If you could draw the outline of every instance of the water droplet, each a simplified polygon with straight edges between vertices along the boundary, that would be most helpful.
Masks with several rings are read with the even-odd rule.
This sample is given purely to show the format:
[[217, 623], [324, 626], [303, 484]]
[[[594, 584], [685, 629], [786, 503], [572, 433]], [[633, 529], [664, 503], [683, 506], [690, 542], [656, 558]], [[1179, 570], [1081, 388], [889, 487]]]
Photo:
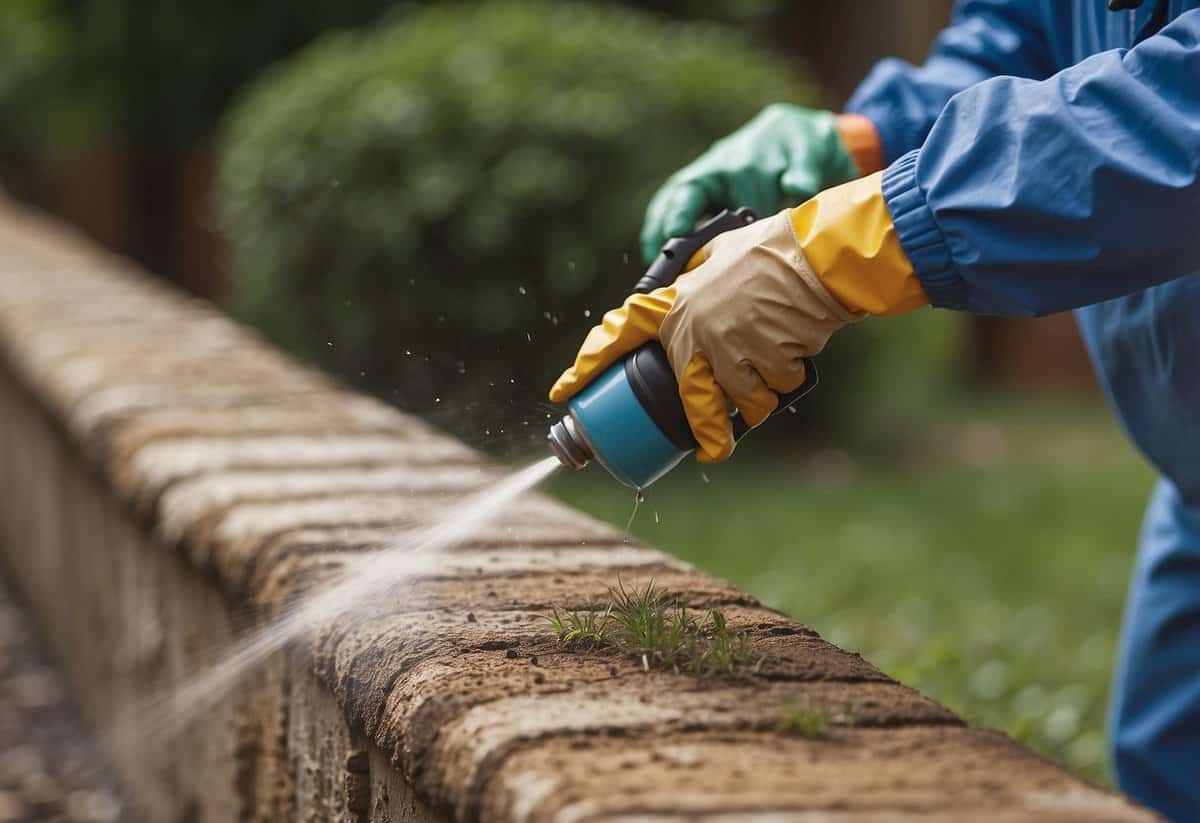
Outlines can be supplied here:
[[629, 518], [625, 526], [625, 535], [624, 542], [629, 542], [630, 536], [630, 528], [640, 505], [643, 501], [644, 497], [641, 491], [637, 490], [634, 495], [634, 506]]
[[656, 525], [661, 523], [661, 519], [658, 511], [654, 509], [654, 517]]
[[590, 309], [585, 309], [583, 312], [583, 316], [586, 318], [590, 318], [591, 314], [591, 313]]
[[404, 352], [406, 356], [410, 356], [412, 355], [412, 351], [411, 350], [406, 348]]
[[706, 473], [702, 471], [700, 474], [702, 481], [706, 484], [711, 483], [710, 479]]
[[327, 344], [327, 346], [331, 347], [334, 345], [333, 341], [328, 341]]
[[629, 257], [628, 253], [623, 253], [622, 256], [622, 262], [627, 265], [629, 262]]
[[575, 261], [568, 261], [568, 269], [572, 271], [576, 270], [576, 265]]
[[441, 402], [441, 398], [440, 397], [436, 397], [435, 399], [435, 403], [439, 403]]
[[796, 406], [792, 405], [787, 407], [788, 411], [790, 414], [794, 414], [798, 413], [798, 408], [797, 410]]
[[544, 319], [549, 320], [550, 320], [551, 316], [549, 312], [544, 310], [543, 315]]
[[517, 290], [519, 294], [523, 295], [527, 294], [527, 289], [523, 286], [518, 286]]
[[510, 378], [510, 381], [509, 379], [510, 384], [515, 384], [515, 378]]
[[532, 338], [530, 332], [526, 331], [525, 336], [528, 342], [532, 342]]

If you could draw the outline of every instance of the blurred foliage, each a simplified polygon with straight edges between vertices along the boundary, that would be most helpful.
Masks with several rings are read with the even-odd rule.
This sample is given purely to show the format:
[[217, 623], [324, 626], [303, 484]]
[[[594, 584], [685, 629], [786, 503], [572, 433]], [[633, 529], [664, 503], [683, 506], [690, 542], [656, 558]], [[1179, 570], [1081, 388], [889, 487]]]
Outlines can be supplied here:
[[[54, 138], [54, 125], [70, 108], [66, 103], [68, 88], [64, 67], [73, 48], [69, 29], [55, 12], [52, 0], [4, 0], [0, 5], [0, 170], [9, 171], [4, 180], [11, 186], [14, 182], [12, 175], [20, 176], [30, 163]], [[24, 181], [16, 179], [18, 187]]]
[[503, 3], [429, 7], [375, 32], [329, 37], [266, 76], [236, 111], [228, 129], [219, 188], [225, 226], [234, 246], [236, 309], [286, 346], [413, 409], [448, 408], [446, 422], [472, 440], [527, 415], [602, 310], [620, 301], [638, 274], [635, 240], [643, 206], [654, 188], [673, 168], [773, 100], [810, 98], [812, 88], [730, 30], [706, 24], [675, 24], [629, 9], [557, 3]]
[[[969, 408], [945, 408], [927, 415], [925, 436], [907, 441], [902, 459], [880, 463], [855, 451], [790, 452], [749, 439], [727, 465], [702, 467], [688, 461], [648, 490], [631, 528], [639, 537], [746, 589], [815, 629], [842, 648], [860, 652], [888, 674], [944, 703], [973, 723], [1001, 729], [1091, 779], [1108, 780], [1104, 731], [1107, 699], [1123, 603], [1141, 517], [1154, 476], [1102, 407], [1035, 404], [1026, 399], [976, 401]], [[598, 467], [556, 476], [549, 489], [575, 506], [622, 527], [631, 519], [632, 495]]]
[[[761, 44], [783, 41], [794, 13], [783, 0], [630, 0], [582, 5], [443, 3], [434, 8], [391, 0], [274, 0], [156, 3], [145, 0], [5, 0], [0, 5], [0, 174], [9, 188], [39, 198], [61, 152], [97, 141], [134, 146], [149, 178], [172, 167], [174, 152], [206, 136], [250, 79], [329, 29], [354, 29], [390, 13], [396, 20], [375, 33], [335, 35], [306, 55], [273, 70], [232, 120], [223, 198], [238, 257], [240, 306], [281, 341], [368, 388], [439, 417], [471, 440], [511, 436], [513, 422], [532, 423], [545, 386], [601, 311], [619, 301], [637, 273], [634, 239], [644, 203], [658, 181], [773, 100], [812, 101], [816, 90], [794, 71], [794, 62]], [[822, 361], [827, 390], [806, 407], [811, 421], [847, 420], [872, 430], [901, 418], [953, 369], [950, 322], [932, 323], [892, 322], [894, 345], [874, 339], [884, 330], [868, 323], [840, 335]], [[139, 198], [171, 196], [134, 175]], [[171, 201], [146, 200], [148, 215], [175, 207]], [[672, 22], [672, 18], [703, 18], [728, 24]], [[873, 402], [848, 401], [868, 389]]]
[[103, 115], [102, 129], [136, 142], [174, 145], [209, 134], [235, 93], [268, 64], [287, 55], [328, 29], [364, 26], [394, 4], [395, 0], [224, 0], [165, 2], [150, 0], [53, 0], [61, 18], [73, 31], [74, 49], [70, 60], [74, 85]]
[[[544, 391], [603, 310], [620, 302], [639, 273], [635, 242], [644, 205], [655, 187], [675, 168], [774, 100], [810, 101], [815, 90], [786, 65], [725, 26], [675, 22], [627, 9], [577, 4], [498, 2], [425, 8], [369, 33], [332, 35], [267, 74], [232, 114], [224, 144], [218, 199], [234, 253], [235, 309], [280, 343], [351, 381], [434, 419], [473, 442], [544, 436]], [[929, 322], [919, 326], [898, 324], [891, 342], [874, 339], [880, 331], [851, 332], [825, 360], [826, 371], [848, 382], [881, 350], [890, 358], [875, 368], [891, 376], [899, 388], [872, 408], [886, 412], [921, 383], [906, 364], [919, 338], [946, 338]], [[828, 420], [838, 401], [829, 392], [816, 396], [816, 419]]]
[[[795, 4], [789, 0], [615, 0], [623, 4], [646, 9], [671, 18], [686, 20], [704, 20], [732, 25], [755, 36], [759, 41], [786, 46], [789, 29], [788, 22], [797, 19]], [[592, 0], [603, 4], [607, 0]]]
[[[56, 124], [74, 136], [102, 133], [135, 142], [178, 145], [209, 135], [233, 96], [264, 67], [287, 56], [328, 30], [360, 28], [393, 8], [399, 12], [425, 4], [428, 0], [233, 0], [158, 2], [153, 0], [4, 0], [0, 7], [0, 106], [15, 84], [37, 96], [29, 99], [75, 110], [76, 120]], [[787, 11], [783, 0], [723, 0], [711, 4], [697, 0], [627, 1], [675, 17], [709, 18], [738, 24], [768, 38]], [[0, 127], [0, 139], [7, 139], [12, 121], [6, 119]]]
[[[931, 410], [953, 400], [962, 392], [961, 378], [968, 372], [970, 319], [961, 313], [927, 308], [903, 316], [865, 320], [834, 335], [817, 362], [821, 365], [819, 394], [811, 395], [816, 405], [806, 422], [817, 424], [824, 434], [841, 436], [844, 446], [847, 438], [881, 456], [897, 452], [911, 435], [924, 429]], [[781, 427], [776, 423], [772, 428], [777, 433]]]

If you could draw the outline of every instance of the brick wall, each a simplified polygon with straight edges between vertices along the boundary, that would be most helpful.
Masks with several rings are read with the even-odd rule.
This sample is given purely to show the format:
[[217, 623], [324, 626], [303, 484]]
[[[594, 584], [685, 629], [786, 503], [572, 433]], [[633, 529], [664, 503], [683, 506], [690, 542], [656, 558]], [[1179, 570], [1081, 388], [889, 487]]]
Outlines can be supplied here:
[[[502, 474], [481, 456], [391, 408], [346, 391], [285, 357], [203, 303], [173, 291], [47, 221], [0, 202], [0, 559], [64, 663], [90, 721], [108, 735], [120, 772], [150, 819], [183, 821], [666, 820], [948, 819], [1141, 820], [1149, 817], [1112, 794], [1082, 783], [997, 733], [965, 726], [949, 711], [723, 583], [538, 495], [529, 495], [497, 522], [450, 552], [448, 563], [384, 609], [357, 620], [341, 618], [272, 658], [165, 747], [126, 717], [190, 671], [216, 658], [292, 599], [328, 580], [354, 554], [381, 548]], [[752, 674], [704, 681], [669, 672], [645, 672], [636, 660], [562, 648], [539, 615], [550, 609], [592, 606], [618, 576], [633, 586], [654, 578], [695, 609], [719, 605], [765, 660]], [[832, 728], [817, 740], [778, 731], [789, 705], [834, 708]]]

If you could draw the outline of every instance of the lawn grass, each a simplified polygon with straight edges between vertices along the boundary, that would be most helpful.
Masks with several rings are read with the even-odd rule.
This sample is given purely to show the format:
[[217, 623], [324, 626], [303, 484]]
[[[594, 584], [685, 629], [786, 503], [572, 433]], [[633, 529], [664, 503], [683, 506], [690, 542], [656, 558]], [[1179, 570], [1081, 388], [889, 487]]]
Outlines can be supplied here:
[[[1139, 522], [1153, 477], [1098, 404], [1027, 406], [996, 402], [942, 411], [885, 461], [846, 451], [794, 453], [749, 439], [729, 464], [703, 469], [690, 461], [648, 490], [631, 530], [638, 537], [737, 584], [812, 627], [843, 648], [859, 651], [889, 674], [943, 702], [973, 723], [1002, 729], [1093, 780], [1109, 780], [1103, 736], [1104, 712], [1123, 599]], [[579, 473], [559, 473], [549, 490], [576, 506], [623, 527], [633, 508], [632, 494], [595, 466]]]

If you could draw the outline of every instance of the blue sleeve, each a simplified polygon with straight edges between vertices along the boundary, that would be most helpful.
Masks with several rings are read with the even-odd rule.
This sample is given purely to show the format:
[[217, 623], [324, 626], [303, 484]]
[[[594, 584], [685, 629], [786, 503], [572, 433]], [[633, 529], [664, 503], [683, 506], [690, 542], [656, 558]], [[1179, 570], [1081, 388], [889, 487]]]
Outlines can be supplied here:
[[1000, 75], [1044, 79], [1056, 70], [1046, 34], [1051, 25], [1038, 0], [957, 0], [951, 24], [936, 37], [925, 64], [919, 68], [897, 58], [880, 61], [854, 93], [844, 110], [864, 115], [874, 123], [880, 135], [886, 164], [920, 146], [945, 105], [954, 95], [983, 80]]
[[1200, 270], [1200, 9], [1186, 12], [1132, 49], [1101, 52], [1041, 82], [1001, 76], [978, 84], [952, 98], [921, 148], [905, 155], [883, 173], [883, 191], [901, 243], [934, 305], [980, 313], [1007, 315], [1039, 315], [1097, 303]]

